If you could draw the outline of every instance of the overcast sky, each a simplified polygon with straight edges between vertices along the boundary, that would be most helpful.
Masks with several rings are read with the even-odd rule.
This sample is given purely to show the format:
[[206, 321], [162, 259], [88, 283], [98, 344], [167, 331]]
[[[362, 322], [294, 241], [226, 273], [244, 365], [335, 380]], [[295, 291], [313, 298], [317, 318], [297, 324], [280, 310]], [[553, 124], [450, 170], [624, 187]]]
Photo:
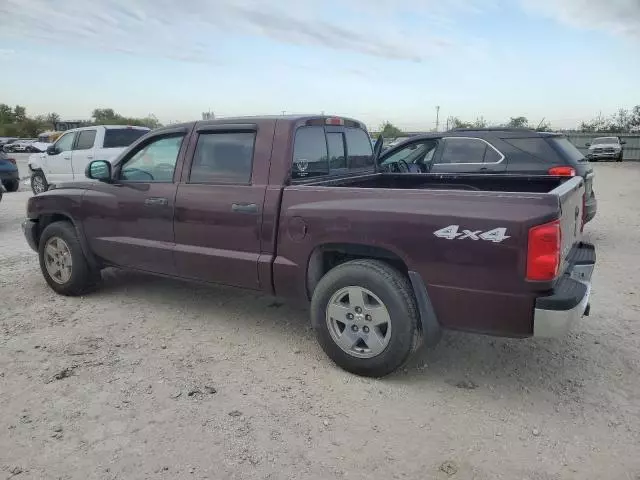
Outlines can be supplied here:
[[33, 114], [56, 111], [64, 118], [88, 118], [93, 108], [108, 107], [129, 116], [154, 114], [162, 121], [191, 120], [210, 110], [222, 115], [324, 112], [354, 116], [374, 127], [386, 119], [408, 129], [433, 128], [436, 104], [441, 106], [440, 119], [453, 115], [470, 120], [481, 115], [493, 122], [501, 122], [512, 116], [524, 115], [537, 124], [544, 117], [556, 127], [575, 127], [581, 120], [640, 103], [640, 0], [348, 0], [180, 0], [0, 0], [0, 103], [23, 104]]

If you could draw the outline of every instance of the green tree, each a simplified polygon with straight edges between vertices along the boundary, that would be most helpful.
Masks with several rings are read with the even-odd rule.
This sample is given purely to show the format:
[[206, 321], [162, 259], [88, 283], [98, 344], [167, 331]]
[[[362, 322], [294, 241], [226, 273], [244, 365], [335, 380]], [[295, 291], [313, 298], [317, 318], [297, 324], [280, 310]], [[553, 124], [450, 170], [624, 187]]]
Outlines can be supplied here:
[[16, 123], [20, 123], [24, 122], [27, 118], [26, 112], [26, 108], [22, 106], [18, 105], [17, 104], [14, 108], [14, 120]]
[[529, 123], [527, 118], [523, 116], [518, 116], [520, 117], [511, 117], [509, 121], [506, 126], [509, 128], [528, 128], [529, 124]]
[[387, 121], [382, 124], [380, 128], [381, 132], [380, 132], [384, 137], [389, 138], [394, 138], [402, 136], [403, 132], [397, 127], [391, 123]]
[[15, 119], [14, 115], [13, 110], [9, 105], [2, 103], [0, 106], [0, 125], [5, 125], [9, 124], [14, 123]]
[[447, 122], [448, 128], [451, 129], [470, 128], [474, 128], [474, 124], [473, 123], [460, 120], [458, 117], [452, 116], [447, 118]]

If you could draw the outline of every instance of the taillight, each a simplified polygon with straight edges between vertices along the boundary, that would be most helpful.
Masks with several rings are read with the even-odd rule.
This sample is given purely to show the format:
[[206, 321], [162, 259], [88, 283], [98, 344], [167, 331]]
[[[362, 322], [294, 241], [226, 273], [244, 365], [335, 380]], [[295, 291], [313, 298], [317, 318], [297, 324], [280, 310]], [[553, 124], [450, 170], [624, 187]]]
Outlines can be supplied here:
[[546, 281], [554, 279], [558, 274], [560, 265], [561, 243], [561, 231], [559, 219], [549, 223], [533, 227], [529, 230], [528, 239], [527, 268], [526, 279], [534, 281]]
[[16, 160], [13, 158], [7, 158], [8, 161], [13, 164], [16, 165]]
[[327, 125], [344, 125], [344, 119], [336, 117], [330, 117], [325, 119], [325, 121]]
[[559, 166], [557, 167], [553, 167], [548, 170], [548, 174], [550, 175], [559, 176], [567, 176], [572, 177], [576, 175], [576, 172], [574, 168], [569, 166]]

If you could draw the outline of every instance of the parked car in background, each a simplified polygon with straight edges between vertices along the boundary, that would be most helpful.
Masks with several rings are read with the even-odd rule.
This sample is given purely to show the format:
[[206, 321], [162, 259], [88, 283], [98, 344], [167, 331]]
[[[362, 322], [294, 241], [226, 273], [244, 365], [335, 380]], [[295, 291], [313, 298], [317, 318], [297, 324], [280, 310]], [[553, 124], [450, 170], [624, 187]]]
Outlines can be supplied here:
[[588, 151], [587, 157], [590, 161], [609, 160], [614, 160], [620, 163], [623, 159], [623, 146], [626, 142], [620, 139], [620, 137], [614, 136], [604, 137], [595, 138], [591, 143], [587, 143]]
[[28, 165], [31, 173], [31, 186], [34, 193], [40, 193], [46, 191], [51, 184], [81, 180], [86, 180], [84, 173], [86, 166], [93, 160], [114, 160], [124, 149], [149, 131], [149, 128], [133, 126], [109, 125], [85, 127], [69, 130], [65, 132], [43, 153], [34, 154], [29, 157]]
[[89, 181], [64, 184], [29, 199], [23, 227], [28, 244], [38, 252], [44, 281], [60, 295], [82, 295], [99, 281], [101, 268], [114, 266], [200, 282], [219, 283], [310, 303], [311, 322], [322, 349], [341, 367], [358, 375], [381, 376], [398, 369], [422, 343], [435, 344], [443, 327], [511, 337], [562, 337], [576, 319], [589, 312], [590, 280], [595, 264], [595, 247], [581, 241], [584, 182], [581, 177], [502, 175], [412, 175], [377, 172], [376, 161], [382, 138], [373, 150], [364, 124], [351, 119], [319, 116], [277, 116], [208, 120], [157, 129], [136, 141], [113, 162], [93, 160], [86, 169]]
[[563, 135], [524, 129], [458, 129], [443, 133], [424, 134], [411, 137], [380, 155], [379, 163], [383, 171], [411, 173], [452, 173], [581, 176], [585, 182], [585, 223], [594, 218], [597, 210], [597, 202], [593, 188], [594, 172], [586, 157]]
[[32, 147], [31, 149], [32, 144], [37, 140], [35, 139], [17, 139], [11, 143], [6, 146], [5, 151], [8, 153], [21, 153], [32, 152]]
[[5, 144], [12, 142], [16, 140], [16, 138], [12, 137], [0, 137], [0, 150], [3, 151], [5, 150], [3, 148]]
[[19, 174], [15, 159], [10, 157], [6, 152], [0, 150], [0, 183], [10, 192], [14, 192], [18, 190], [19, 186]]
[[19, 141], [21, 139], [15, 138], [11, 138], [6, 140], [2, 146], [2, 151], [9, 153], [13, 152], [13, 147], [14, 143]]

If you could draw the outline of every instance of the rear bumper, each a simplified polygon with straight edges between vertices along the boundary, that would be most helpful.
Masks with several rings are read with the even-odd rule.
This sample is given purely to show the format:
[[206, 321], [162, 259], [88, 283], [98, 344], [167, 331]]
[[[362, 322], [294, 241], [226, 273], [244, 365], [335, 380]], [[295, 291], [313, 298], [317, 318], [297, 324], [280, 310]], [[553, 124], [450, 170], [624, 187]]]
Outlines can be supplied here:
[[591, 290], [591, 278], [596, 260], [595, 247], [588, 243], [581, 243], [570, 253], [569, 266], [564, 275], [559, 279], [550, 295], [538, 298], [535, 303], [533, 332], [535, 337], [562, 337], [569, 331], [573, 323], [584, 315], [588, 315], [590, 307], [589, 302]]

